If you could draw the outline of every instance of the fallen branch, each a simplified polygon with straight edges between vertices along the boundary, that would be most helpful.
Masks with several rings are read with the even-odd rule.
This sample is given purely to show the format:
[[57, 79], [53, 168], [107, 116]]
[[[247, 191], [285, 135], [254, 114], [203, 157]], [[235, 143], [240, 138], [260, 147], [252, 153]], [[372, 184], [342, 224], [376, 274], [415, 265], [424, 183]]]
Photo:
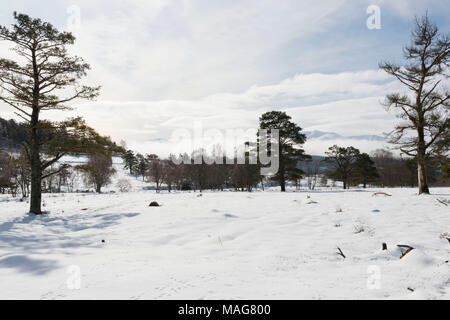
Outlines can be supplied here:
[[339, 247], [336, 248], [340, 251], [335, 253], [337, 253], [337, 254], [341, 256], [345, 259], [346, 257], [342, 251]]
[[380, 195], [391, 196], [393, 195], [383, 192], [376, 192], [371, 195], [373, 196]]
[[445, 202], [439, 199], [435, 199], [442, 204], [445, 204], [443, 205], [447, 206], [449, 205]]
[[408, 245], [397, 245], [397, 247], [402, 248], [406, 248], [407, 250], [403, 252], [401, 256], [400, 255], [400, 259], [401, 259], [414, 249], [414, 248]]

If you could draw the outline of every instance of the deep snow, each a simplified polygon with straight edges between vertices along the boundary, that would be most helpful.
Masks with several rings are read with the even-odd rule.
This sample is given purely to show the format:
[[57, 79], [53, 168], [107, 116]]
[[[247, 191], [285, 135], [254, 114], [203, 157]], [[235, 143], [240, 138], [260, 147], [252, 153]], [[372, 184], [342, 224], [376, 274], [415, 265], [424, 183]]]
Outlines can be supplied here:
[[[435, 199], [450, 203], [450, 188], [434, 188], [430, 196], [416, 196], [416, 189], [369, 189], [301, 191], [281, 193], [274, 190], [249, 192], [204, 192], [202, 196], [193, 192], [156, 193], [142, 188], [148, 184], [127, 175], [116, 158], [117, 179], [127, 177], [133, 185], [133, 191], [128, 193], [82, 194], [44, 194], [46, 215], [34, 216], [26, 214], [28, 204], [8, 196], [0, 196], [0, 299], [250, 299], [419, 299], [450, 299], [450, 244], [450, 208]], [[409, 245], [416, 248], [399, 260], [402, 251], [396, 244]], [[158, 201], [162, 207], [148, 207], [149, 201]], [[389, 192], [393, 196], [373, 195], [375, 191]], [[383, 241], [388, 245], [388, 251], [381, 251]], [[346, 258], [339, 256], [337, 247], [341, 248]], [[114, 183], [106, 191], [115, 190]], [[76, 276], [80, 270], [80, 283]]]

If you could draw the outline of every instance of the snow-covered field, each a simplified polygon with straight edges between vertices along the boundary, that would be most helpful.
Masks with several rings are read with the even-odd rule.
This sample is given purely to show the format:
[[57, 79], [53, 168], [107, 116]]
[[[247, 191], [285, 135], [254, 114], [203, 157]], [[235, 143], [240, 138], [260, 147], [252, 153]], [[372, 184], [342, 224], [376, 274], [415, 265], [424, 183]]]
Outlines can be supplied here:
[[[44, 194], [45, 209], [51, 214], [39, 216], [26, 215], [28, 204], [7, 196], [0, 196], [0, 299], [288, 299], [450, 299], [450, 241], [450, 207], [438, 202], [450, 203], [450, 188], [435, 188], [431, 196], [417, 196], [415, 189], [320, 190], [314, 192], [302, 191], [282, 193], [271, 190], [263, 192], [205, 192], [201, 195], [193, 192], [156, 193], [141, 188], [147, 184], [128, 176], [135, 189], [128, 193], [82, 194]], [[398, 244], [416, 248], [400, 259], [402, 252]], [[127, 176], [116, 162], [119, 171], [116, 180]], [[149, 201], [158, 201], [162, 207], [148, 207]], [[393, 196], [373, 195], [375, 191], [389, 192]], [[346, 258], [337, 254], [340, 247]], [[381, 250], [383, 241], [389, 250]]]

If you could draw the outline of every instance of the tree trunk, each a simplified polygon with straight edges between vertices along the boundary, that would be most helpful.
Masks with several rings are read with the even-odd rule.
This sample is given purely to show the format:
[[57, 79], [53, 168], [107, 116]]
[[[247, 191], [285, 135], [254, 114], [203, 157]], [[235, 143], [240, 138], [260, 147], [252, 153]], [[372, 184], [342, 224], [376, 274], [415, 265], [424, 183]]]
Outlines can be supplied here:
[[[429, 189], [427, 184], [426, 165], [426, 155], [424, 135], [424, 130], [423, 126], [419, 126], [418, 131], [418, 142], [417, 159], [418, 175], [418, 179], [419, 195], [423, 193], [429, 194]], [[424, 122], [420, 118], [420, 123]]]
[[30, 152], [31, 160], [31, 182], [30, 205], [30, 213], [38, 214], [42, 214], [41, 207], [42, 192], [41, 189], [41, 166], [40, 159], [38, 142], [37, 141], [36, 130], [34, 127], [32, 130], [31, 148]]
[[347, 184], [346, 180], [343, 180], [343, 189], [347, 189]]
[[285, 171], [284, 164], [283, 151], [283, 147], [281, 143], [281, 137], [280, 135], [278, 139], [279, 157], [279, 164], [280, 180], [281, 192], [285, 192], [286, 191], [285, 186]]
[[428, 194], [430, 193], [429, 190], [427, 183], [426, 168], [426, 162], [423, 160], [425, 159], [422, 159], [418, 160], [418, 178], [419, 194], [426, 193], [424, 194]]
[[284, 167], [280, 160], [280, 166], [279, 170], [280, 174], [280, 180], [281, 192], [285, 192], [286, 190], [285, 186], [286, 182], [284, 168]]
[[40, 157], [40, 147], [39, 145], [37, 128], [39, 121], [39, 74], [36, 62], [35, 48], [32, 51], [33, 79], [34, 79], [33, 98], [33, 109], [30, 120], [31, 131], [30, 138], [30, 154], [31, 180], [30, 207], [30, 213], [38, 214], [42, 214], [41, 207], [42, 192], [41, 187], [42, 171]]

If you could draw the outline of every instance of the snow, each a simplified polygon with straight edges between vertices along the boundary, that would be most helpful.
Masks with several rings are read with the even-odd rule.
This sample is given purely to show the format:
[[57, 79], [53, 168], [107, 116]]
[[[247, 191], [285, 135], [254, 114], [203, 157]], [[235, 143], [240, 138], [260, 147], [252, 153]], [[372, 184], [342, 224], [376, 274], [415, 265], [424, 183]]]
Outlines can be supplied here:
[[[114, 180], [126, 178], [134, 185], [131, 192], [119, 194], [114, 181], [103, 194], [85, 193], [44, 194], [45, 209], [49, 214], [38, 216], [26, 214], [28, 204], [6, 195], [0, 195], [0, 299], [387, 299], [450, 299], [450, 243], [446, 238], [450, 232], [450, 208], [435, 200], [450, 201], [450, 188], [432, 188], [433, 195], [417, 196], [416, 189], [407, 188], [298, 191], [280, 192], [274, 188], [266, 191], [244, 192], [204, 192], [202, 197], [193, 192], [162, 192], [158, 194], [153, 190], [144, 190], [149, 184], [128, 175], [118, 158], [114, 162], [118, 172]], [[397, 244], [413, 246], [413, 250], [400, 259], [402, 249]], [[148, 207], [150, 201], [157, 201], [162, 207]], [[82, 158], [66, 158], [65, 161], [84, 162]], [[373, 195], [376, 191], [387, 192], [393, 196]], [[387, 243], [388, 250], [382, 251], [382, 243]], [[338, 246], [347, 258], [338, 255]]]

